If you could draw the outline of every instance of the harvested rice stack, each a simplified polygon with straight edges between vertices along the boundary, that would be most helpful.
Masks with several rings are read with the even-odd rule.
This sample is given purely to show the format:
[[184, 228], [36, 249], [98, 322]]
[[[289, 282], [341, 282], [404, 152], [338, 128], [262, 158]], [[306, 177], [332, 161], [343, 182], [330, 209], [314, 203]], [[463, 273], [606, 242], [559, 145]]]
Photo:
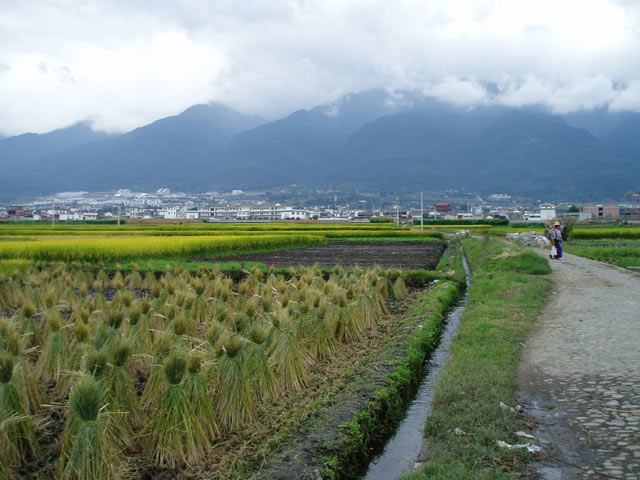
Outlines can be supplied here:
[[1, 427], [0, 432], [0, 478], [11, 478], [11, 471], [34, 455], [34, 437], [32, 420], [26, 408], [26, 399], [22, 398], [20, 390], [13, 381], [14, 377], [15, 360], [13, 355], [3, 350], [0, 354], [0, 423]]
[[[17, 415], [22, 421], [14, 424], [23, 432], [12, 440], [0, 435], [1, 459], [7, 473], [33, 454], [33, 420], [42, 413], [40, 405], [54, 402], [69, 403], [65, 429], [60, 438], [59, 476], [66, 478], [115, 478], [122, 468], [113, 456], [124, 451], [146, 451], [149, 458], [161, 465], [195, 464], [202, 462], [210, 445], [264, 417], [266, 405], [289, 391], [300, 390], [308, 384], [312, 367], [346, 352], [348, 343], [356, 342], [387, 313], [387, 300], [408, 294], [399, 271], [388, 275], [380, 269], [333, 269], [328, 278], [317, 266], [280, 273], [252, 268], [237, 286], [217, 268], [199, 268], [195, 276], [181, 267], [170, 268], [160, 277], [134, 269], [127, 273], [118, 267], [113, 275], [78, 262], [73, 268], [61, 263], [0, 279], [0, 323], [0, 354], [3, 367], [5, 383], [13, 389], [11, 408], [5, 406], [2, 415]], [[47, 388], [42, 396], [38, 388], [41, 383]]]
[[77, 425], [77, 432], [74, 436], [71, 448], [67, 459], [62, 468], [62, 479], [110, 480], [118, 478], [119, 463], [116, 456], [115, 451], [110, 443], [110, 436], [105, 435], [106, 427], [106, 416], [102, 410], [105, 403], [105, 389], [97, 380], [89, 375], [80, 379], [73, 388], [70, 395], [69, 405], [71, 416], [69, 421]]
[[209, 441], [210, 435], [208, 428], [212, 424], [206, 425], [200, 422], [200, 416], [205, 413], [195, 411], [196, 406], [190, 399], [183, 382], [187, 365], [186, 359], [182, 355], [173, 354], [166, 359], [164, 366], [164, 371], [168, 384], [145, 432], [148, 436], [148, 451], [153, 460], [162, 465], [174, 466], [180, 463], [193, 464], [199, 462], [210, 445]]

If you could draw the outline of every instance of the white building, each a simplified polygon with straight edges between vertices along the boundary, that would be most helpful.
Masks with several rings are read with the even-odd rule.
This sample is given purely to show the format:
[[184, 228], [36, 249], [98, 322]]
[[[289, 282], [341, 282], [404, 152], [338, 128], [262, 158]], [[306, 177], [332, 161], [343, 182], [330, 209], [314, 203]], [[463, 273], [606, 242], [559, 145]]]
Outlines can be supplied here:
[[182, 219], [186, 218], [186, 207], [178, 206], [166, 206], [158, 210], [158, 215], [165, 219]]
[[523, 214], [523, 218], [525, 221], [534, 222], [541, 222], [542, 220], [540, 213], [535, 211], [525, 211]]
[[188, 219], [196, 219], [200, 218], [199, 215], [198, 209], [196, 208], [191, 208], [185, 211], [185, 218]]
[[144, 213], [144, 209], [143, 209], [139, 207], [128, 207], [123, 213], [125, 217], [126, 216], [130, 218], [140, 218], [142, 217]]
[[243, 221], [269, 221], [287, 219], [305, 219], [309, 217], [308, 211], [280, 205], [281, 204], [254, 204], [224, 205], [220, 204], [197, 208], [198, 217], [207, 221], [230, 221], [234, 220]]
[[306, 220], [310, 218], [309, 211], [305, 209], [294, 208], [292, 207], [287, 207], [280, 212], [281, 220]]
[[540, 206], [540, 217], [541, 221], [554, 220], [557, 216], [556, 210], [554, 205], [547, 204], [543, 204], [541, 205]]

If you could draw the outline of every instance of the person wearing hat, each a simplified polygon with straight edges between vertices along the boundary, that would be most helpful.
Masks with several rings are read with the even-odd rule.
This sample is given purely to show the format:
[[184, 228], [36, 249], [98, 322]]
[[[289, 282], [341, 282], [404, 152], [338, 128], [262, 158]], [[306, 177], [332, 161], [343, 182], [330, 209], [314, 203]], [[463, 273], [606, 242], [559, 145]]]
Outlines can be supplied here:
[[556, 248], [556, 254], [555, 259], [562, 259], [562, 233], [560, 229], [560, 223], [556, 221], [551, 232], [551, 239], [552, 243]]

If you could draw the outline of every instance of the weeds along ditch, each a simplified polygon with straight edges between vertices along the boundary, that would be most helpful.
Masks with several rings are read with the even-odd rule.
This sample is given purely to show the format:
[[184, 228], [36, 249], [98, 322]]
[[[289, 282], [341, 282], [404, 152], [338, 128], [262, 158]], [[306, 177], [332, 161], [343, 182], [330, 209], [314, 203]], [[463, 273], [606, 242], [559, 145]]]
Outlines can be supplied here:
[[[91, 263], [34, 262], [22, 259], [0, 260], [0, 478], [173, 478], [185, 471], [200, 478], [244, 478], [254, 474], [319, 407], [350, 383], [349, 375], [357, 371], [372, 352], [384, 347], [391, 336], [406, 338], [403, 360], [390, 370], [393, 389], [387, 385], [364, 410], [380, 409], [394, 417], [401, 409], [398, 394], [410, 386], [438, 327], [425, 325], [409, 342], [407, 322], [424, 321], [415, 315], [439, 315], [457, 291], [455, 276], [428, 272], [403, 272], [379, 267], [323, 270], [315, 266], [283, 271], [254, 268], [233, 279], [212, 264], [191, 272], [179, 266], [161, 274], [141, 271], [135, 262], [125, 271], [116, 266], [111, 272]], [[66, 259], [104, 259], [92, 252], [89, 256], [61, 256]], [[370, 415], [386, 425], [385, 415]], [[364, 441], [355, 438], [348, 452]], [[84, 252], [85, 244], [75, 243], [77, 251]], [[325, 457], [324, 466], [338, 464]], [[423, 292], [436, 278], [439, 283]], [[114, 255], [107, 259], [131, 258]], [[297, 242], [297, 234], [286, 241]]]

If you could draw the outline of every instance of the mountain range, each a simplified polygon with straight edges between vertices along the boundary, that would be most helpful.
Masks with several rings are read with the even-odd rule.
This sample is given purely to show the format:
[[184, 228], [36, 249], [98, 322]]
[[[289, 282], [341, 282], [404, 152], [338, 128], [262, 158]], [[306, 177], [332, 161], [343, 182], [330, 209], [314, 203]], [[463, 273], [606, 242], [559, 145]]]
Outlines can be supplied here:
[[151, 191], [161, 187], [190, 191], [241, 189], [268, 189], [294, 184], [317, 188], [331, 187], [385, 193], [400, 189], [420, 191], [454, 189], [485, 193], [500, 193], [552, 200], [618, 199], [626, 192], [640, 189], [640, 114], [599, 109], [558, 116], [539, 108], [510, 108], [502, 106], [459, 108], [414, 93], [375, 90], [345, 95], [337, 102], [291, 113], [282, 119], [270, 120], [240, 113], [220, 104], [194, 105], [181, 113], [122, 134], [97, 133], [85, 122], [44, 134], [26, 134], [0, 139], [0, 190], [5, 198], [75, 190], [100, 191], [122, 188]]

